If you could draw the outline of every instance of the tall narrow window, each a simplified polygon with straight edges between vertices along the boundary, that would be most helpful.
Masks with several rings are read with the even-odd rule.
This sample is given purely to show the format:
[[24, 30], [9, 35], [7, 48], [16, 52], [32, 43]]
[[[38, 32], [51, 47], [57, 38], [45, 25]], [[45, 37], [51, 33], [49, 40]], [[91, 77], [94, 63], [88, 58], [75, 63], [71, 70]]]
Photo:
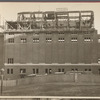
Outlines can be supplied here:
[[35, 69], [33, 69], [33, 74], [35, 74]]
[[45, 73], [48, 74], [48, 69], [45, 69]]
[[62, 69], [62, 72], [64, 72], [64, 69]]
[[39, 72], [38, 68], [37, 70], [36, 68], [36, 74], [40, 73]]
[[11, 74], [13, 74], [13, 69], [11, 69]]
[[7, 68], [7, 74], [11, 73], [10, 72], [9, 68], [8, 70]]

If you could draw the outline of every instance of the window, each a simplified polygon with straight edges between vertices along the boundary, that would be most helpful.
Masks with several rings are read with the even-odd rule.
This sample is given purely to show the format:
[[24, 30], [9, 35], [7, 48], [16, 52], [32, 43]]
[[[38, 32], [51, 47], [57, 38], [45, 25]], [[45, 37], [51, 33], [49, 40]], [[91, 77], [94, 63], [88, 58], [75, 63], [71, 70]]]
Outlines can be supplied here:
[[20, 73], [26, 73], [26, 69], [20, 69]]
[[71, 71], [78, 71], [77, 67], [76, 69], [71, 69]]
[[7, 74], [10, 74], [10, 72], [8, 68], [7, 70]]
[[52, 38], [46, 38], [46, 42], [52, 42]]
[[86, 42], [90, 42], [91, 40], [91, 38], [89, 37], [86, 38], [85, 36], [84, 41]]
[[50, 70], [49, 68], [49, 74], [53, 73], [52, 72], [51, 68]]
[[77, 42], [77, 37], [72, 37], [71, 40], [73, 42]]
[[9, 38], [8, 41], [8, 43], [14, 43], [14, 38]]
[[39, 73], [39, 69], [33, 69], [33, 74], [38, 74]]
[[52, 73], [52, 69], [45, 69], [45, 73], [47, 74], [51, 74]]
[[8, 64], [13, 64], [14, 63], [14, 59], [12, 58], [8, 58]]
[[64, 69], [58, 69], [58, 72], [64, 72]]
[[88, 70], [91, 71], [91, 69]]
[[11, 74], [13, 74], [13, 69], [11, 69]]
[[74, 32], [70, 32], [73, 34], [77, 34], [77, 32], [75, 30]]
[[71, 71], [74, 71], [74, 69], [71, 69]]
[[64, 72], [64, 69], [62, 69], [62, 72]]
[[39, 72], [38, 68], [37, 70], [36, 68], [36, 74], [40, 73]]
[[38, 43], [39, 42], [39, 38], [33, 38], [33, 43]]
[[58, 41], [60, 42], [64, 42], [65, 41], [64, 38], [59, 38]]
[[98, 59], [98, 63], [100, 64], [100, 59]]
[[13, 69], [7, 69], [7, 74], [13, 74]]
[[78, 71], [78, 69], [75, 69], [75, 71]]
[[85, 69], [85, 71], [91, 71], [91, 69]]
[[9, 35], [14, 35], [14, 33], [9, 33]]
[[58, 69], [58, 72], [61, 72], [61, 69]]
[[48, 35], [49, 35], [53, 34], [50, 32], [45, 33]]
[[25, 38], [21, 38], [21, 43], [26, 43], [27, 41], [27, 39]]
[[33, 69], [33, 74], [35, 74], [35, 69]]
[[45, 69], [45, 73], [48, 74], [48, 69]]

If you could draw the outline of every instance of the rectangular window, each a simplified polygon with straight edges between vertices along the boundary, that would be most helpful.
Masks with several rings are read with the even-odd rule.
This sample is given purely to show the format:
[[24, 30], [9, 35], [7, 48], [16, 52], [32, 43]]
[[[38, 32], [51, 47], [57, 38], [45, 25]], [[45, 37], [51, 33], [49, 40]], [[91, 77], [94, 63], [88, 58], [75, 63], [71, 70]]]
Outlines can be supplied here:
[[40, 73], [39, 72], [38, 68], [37, 70], [36, 68], [36, 74]]
[[91, 40], [91, 38], [89, 37], [85, 37], [84, 40], [86, 42], [90, 42]]
[[25, 38], [21, 38], [21, 43], [26, 43], [27, 41], [27, 39]]
[[88, 70], [91, 71], [91, 69]]
[[100, 59], [98, 59], [98, 63], [100, 64]]
[[49, 74], [48, 73], [48, 69], [45, 69], [45, 73]]
[[13, 74], [13, 69], [11, 69], [11, 74]]
[[10, 74], [10, 70], [8, 68], [7, 70], [7, 74]]
[[14, 33], [9, 33], [9, 35], [14, 35]]
[[26, 69], [20, 69], [20, 73], [26, 73]]
[[33, 38], [33, 43], [39, 43], [39, 38]]
[[64, 42], [65, 41], [64, 38], [59, 38], [58, 41], [60, 42]]
[[33, 74], [35, 74], [35, 69], [33, 69]]
[[14, 43], [14, 38], [9, 38], [8, 41], [8, 43]]
[[52, 42], [52, 38], [46, 38], [46, 42]]
[[14, 59], [12, 58], [8, 58], [8, 64], [13, 64], [14, 63]]
[[58, 72], [61, 72], [61, 69], [58, 69]]
[[71, 39], [72, 42], [77, 42], [77, 37], [74, 37], [72, 38]]
[[62, 69], [62, 72], [64, 72], [64, 69]]

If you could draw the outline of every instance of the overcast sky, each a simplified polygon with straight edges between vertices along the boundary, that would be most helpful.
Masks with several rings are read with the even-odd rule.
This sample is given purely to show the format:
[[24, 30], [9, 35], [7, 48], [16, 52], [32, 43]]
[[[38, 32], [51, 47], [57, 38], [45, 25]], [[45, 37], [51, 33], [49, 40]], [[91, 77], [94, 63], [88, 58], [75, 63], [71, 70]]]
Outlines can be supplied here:
[[100, 5], [99, 1], [98, 3], [66, 3], [68, 2], [60, 3], [62, 2], [54, 3], [40, 3], [36, 2], [38, 3], [30, 2], [32, 3], [26, 2], [28, 3], [24, 2], [25, 3], [19, 2], [16, 3], [12, 2], [0, 2], [0, 10], [1, 22], [3, 18], [7, 20], [11, 20], [13, 21], [14, 19], [14, 22], [17, 18], [17, 13], [20, 12], [29, 11], [29, 12], [33, 11], [31, 12], [36, 11], [56, 11], [56, 8], [66, 8], [69, 10], [67, 11], [82, 10], [90, 10], [94, 11], [94, 22], [95, 20], [94, 24], [96, 25], [94, 25], [96, 29], [97, 29], [99, 34], [100, 34]]

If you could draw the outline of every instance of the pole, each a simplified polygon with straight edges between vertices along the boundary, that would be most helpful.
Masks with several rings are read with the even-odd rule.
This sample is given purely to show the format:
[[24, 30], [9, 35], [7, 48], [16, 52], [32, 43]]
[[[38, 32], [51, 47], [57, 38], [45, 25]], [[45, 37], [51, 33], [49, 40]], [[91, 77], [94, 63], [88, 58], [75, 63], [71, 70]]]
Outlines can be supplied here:
[[3, 89], [3, 75], [1, 75], [1, 95], [2, 97]]

